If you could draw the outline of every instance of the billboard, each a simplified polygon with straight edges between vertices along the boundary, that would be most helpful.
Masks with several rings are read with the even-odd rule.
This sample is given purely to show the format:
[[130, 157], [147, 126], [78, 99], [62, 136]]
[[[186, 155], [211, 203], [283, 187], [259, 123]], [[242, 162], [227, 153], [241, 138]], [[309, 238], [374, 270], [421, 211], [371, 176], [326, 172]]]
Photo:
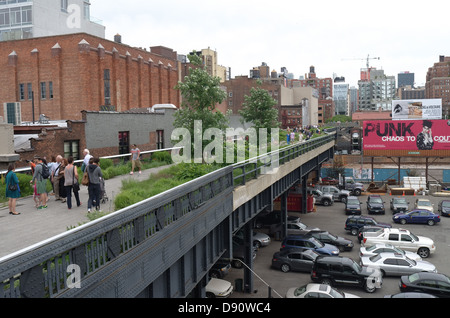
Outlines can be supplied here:
[[450, 150], [450, 120], [388, 120], [382, 121], [363, 121], [363, 150], [406, 150], [410, 151], [419, 150]]
[[416, 100], [392, 100], [392, 120], [405, 120], [438, 119], [442, 119], [442, 99], [420, 99]]

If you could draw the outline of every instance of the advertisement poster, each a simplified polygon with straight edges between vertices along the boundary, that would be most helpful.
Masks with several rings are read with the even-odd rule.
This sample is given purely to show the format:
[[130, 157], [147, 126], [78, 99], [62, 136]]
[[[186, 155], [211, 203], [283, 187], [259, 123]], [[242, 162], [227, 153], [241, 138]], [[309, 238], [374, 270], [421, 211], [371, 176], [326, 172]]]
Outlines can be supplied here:
[[411, 151], [416, 150], [450, 150], [450, 120], [403, 120], [387, 121], [364, 121], [363, 126], [363, 150], [407, 150]]
[[420, 99], [416, 100], [392, 100], [392, 120], [405, 120], [438, 119], [442, 118], [442, 99]]

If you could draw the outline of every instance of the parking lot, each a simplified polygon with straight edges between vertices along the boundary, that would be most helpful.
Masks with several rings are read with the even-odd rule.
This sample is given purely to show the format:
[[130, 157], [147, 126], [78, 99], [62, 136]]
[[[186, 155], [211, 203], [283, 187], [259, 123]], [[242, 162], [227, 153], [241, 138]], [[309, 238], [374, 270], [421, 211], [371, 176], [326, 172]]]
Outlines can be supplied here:
[[[272, 255], [280, 249], [281, 243], [273, 238], [270, 245], [259, 249], [254, 264], [254, 291], [250, 293], [244, 293], [235, 290], [230, 298], [268, 298], [269, 285], [272, 289], [271, 296], [275, 298], [285, 297], [288, 288], [297, 287], [312, 282], [309, 273], [295, 272], [282, 273], [284, 272], [271, 268]], [[440, 222], [433, 226], [414, 224], [408, 224], [402, 225], [394, 223], [392, 219], [392, 213], [389, 208], [389, 201], [393, 197], [387, 194], [381, 196], [385, 203], [386, 215], [370, 215], [380, 222], [392, 224], [392, 227], [408, 229], [416, 235], [428, 237], [434, 240], [436, 247], [436, 252], [424, 260], [428, 261], [435, 265], [439, 272], [450, 276], [450, 218], [442, 217]], [[310, 227], [318, 227], [322, 230], [326, 230], [333, 234], [350, 239], [355, 243], [352, 251], [341, 252], [340, 256], [348, 257], [360, 263], [359, 253], [360, 245], [356, 237], [345, 231], [344, 227], [347, 216], [344, 210], [344, 203], [336, 202], [331, 206], [316, 206], [316, 212], [306, 214], [294, 213], [289, 212], [290, 215], [300, 216], [301, 222]], [[382, 298], [386, 295], [399, 293], [399, 277], [384, 277], [382, 286], [373, 293], [367, 293], [361, 288], [356, 288], [337, 286], [338, 290], [354, 294], [363, 298]], [[409, 204], [409, 208], [413, 209], [414, 201], [419, 197], [429, 199], [434, 205], [434, 211], [437, 212], [438, 202], [448, 198], [427, 196], [405, 196]], [[229, 281], [234, 285], [237, 279], [243, 279], [244, 270], [233, 268], [224, 279]], [[366, 206], [367, 194], [363, 194], [357, 198], [362, 202], [362, 215], [368, 215]]]

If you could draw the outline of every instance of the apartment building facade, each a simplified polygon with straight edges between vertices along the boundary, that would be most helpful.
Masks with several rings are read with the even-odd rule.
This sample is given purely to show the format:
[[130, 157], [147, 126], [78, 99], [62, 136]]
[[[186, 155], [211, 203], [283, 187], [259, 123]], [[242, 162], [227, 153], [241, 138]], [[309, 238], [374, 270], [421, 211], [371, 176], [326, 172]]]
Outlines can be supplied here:
[[450, 119], [450, 57], [446, 56], [439, 56], [439, 62], [434, 63], [434, 65], [428, 69], [426, 79], [425, 90], [425, 94], [427, 99], [442, 99], [442, 113], [443, 119]]
[[365, 77], [358, 81], [359, 91], [359, 111], [386, 111], [392, 109], [392, 100], [395, 99], [396, 89], [395, 91], [396, 83], [395, 76], [387, 76], [384, 74], [384, 70], [378, 70], [375, 68], [369, 68], [369, 77]]

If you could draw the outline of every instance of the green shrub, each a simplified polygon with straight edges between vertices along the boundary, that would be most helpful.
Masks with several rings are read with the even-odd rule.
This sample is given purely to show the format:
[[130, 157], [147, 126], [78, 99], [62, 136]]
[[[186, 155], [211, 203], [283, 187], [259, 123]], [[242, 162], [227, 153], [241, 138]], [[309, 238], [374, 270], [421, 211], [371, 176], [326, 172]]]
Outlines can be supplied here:
[[110, 167], [114, 166], [114, 163], [112, 159], [108, 159], [102, 158], [100, 160], [100, 167], [103, 169], [101, 170], [105, 169], [105, 170]]
[[168, 164], [172, 164], [173, 163], [171, 154], [169, 152], [163, 151], [165, 152], [157, 152], [152, 154], [152, 159], [153, 161], [164, 162]]

